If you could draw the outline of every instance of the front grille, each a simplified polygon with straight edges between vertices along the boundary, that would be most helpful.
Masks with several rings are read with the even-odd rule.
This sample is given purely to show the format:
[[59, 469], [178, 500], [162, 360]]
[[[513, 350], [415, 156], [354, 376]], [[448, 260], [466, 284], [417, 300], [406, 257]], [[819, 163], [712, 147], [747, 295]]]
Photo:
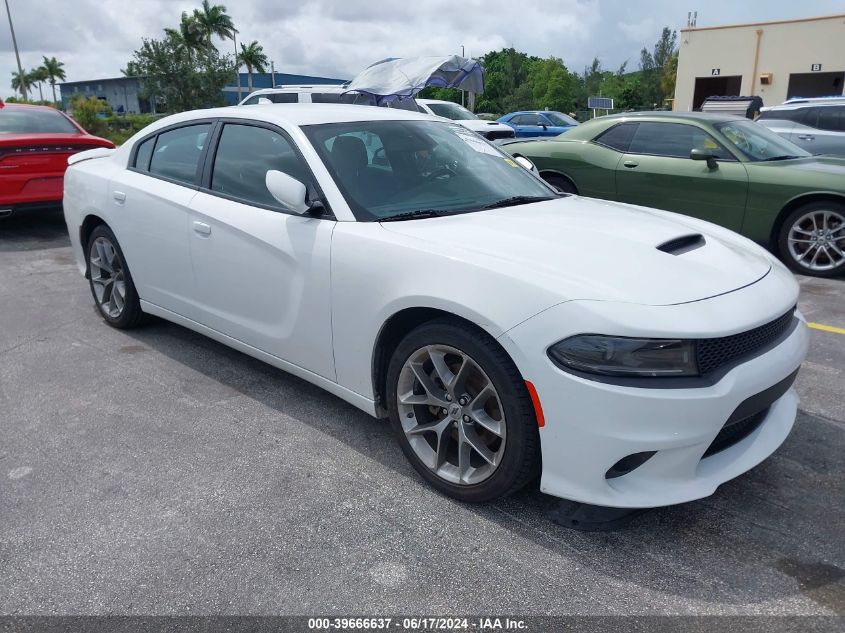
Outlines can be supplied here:
[[795, 308], [769, 323], [748, 331], [725, 337], [699, 340], [697, 344], [697, 355], [699, 374], [705, 375], [736, 359], [756, 352], [779, 338], [789, 327], [792, 321]]
[[743, 419], [738, 420], [734, 422], [729, 422], [722, 428], [704, 454], [703, 457], [707, 457], [726, 449], [741, 441], [753, 432], [763, 421], [769, 411], [769, 407], [766, 408]]
[[485, 132], [484, 135], [488, 140], [495, 140], [505, 138], [513, 138], [515, 135], [513, 131], [491, 131], [489, 132]]

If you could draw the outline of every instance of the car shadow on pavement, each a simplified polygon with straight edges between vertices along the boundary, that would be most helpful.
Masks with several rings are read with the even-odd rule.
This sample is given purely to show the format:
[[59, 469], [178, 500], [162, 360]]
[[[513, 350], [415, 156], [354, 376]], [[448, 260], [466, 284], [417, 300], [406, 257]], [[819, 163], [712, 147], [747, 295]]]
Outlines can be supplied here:
[[[449, 500], [459, 512], [468, 510], [522, 539], [534, 543], [557, 557], [560, 565], [590, 569], [621, 586], [632, 583], [649, 590], [699, 601], [704, 609], [710, 603], [740, 607], [801, 594], [822, 608], [841, 614], [845, 613], [845, 544], [841, 526], [845, 524], [845, 500], [840, 464], [845, 445], [841, 424], [801, 413], [791, 436], [774, 456], [747, 474], [722, 486], [712, 497], [683, 505], [647, 511], [619, 530], [607, 532], [579, 532], [552, 523], [547, 512], [556, 499], [540, 493], [536, 480], [517, 495], [489, 504], [468, 506]], [[150, 348], [228, 388], [326, 434], [405, 478], [410, 486], [426, 486], [403, 457], [389, 424], [367, 415], [313, 385], [184, 328], [156, 319], [149, 326], [127, 333], [140, 344]]]
[[40, 211], [30, 211], [23, 214], [0, 218], [0, 252], [7, 252], [30, 251], [65, 247], [70, 245], [67, 229], [62, 210], [59, 208]]

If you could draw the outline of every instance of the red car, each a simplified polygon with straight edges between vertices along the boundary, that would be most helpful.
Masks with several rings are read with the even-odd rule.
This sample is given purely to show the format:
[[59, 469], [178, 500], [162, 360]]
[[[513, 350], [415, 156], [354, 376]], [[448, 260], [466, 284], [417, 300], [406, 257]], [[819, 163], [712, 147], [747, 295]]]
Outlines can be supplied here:
[[75, 153], [96, 148], [115, 148], [114, 144], [106, 139], [90, 135], [67, 115], [51, 107], [17, 104], [5, 104], [0, 100], [0, 218], [25, 210], [55, 207], [60, 206], [63, 195], [63, 178], [69, 156]]

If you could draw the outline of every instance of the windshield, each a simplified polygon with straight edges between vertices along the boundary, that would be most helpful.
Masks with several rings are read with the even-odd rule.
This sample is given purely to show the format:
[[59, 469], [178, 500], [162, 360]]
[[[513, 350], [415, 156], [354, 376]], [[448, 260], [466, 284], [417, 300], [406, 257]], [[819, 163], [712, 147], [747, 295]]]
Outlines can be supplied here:
[[735, 120], [714, 125], [728, 140], [736, 148], [751, 161], [761, 161], [810, 156], [811, 154], [758, 123], [747, 120]]
[[557, 112], [545, 112], [544, 114], [549, 118], [554, 125], [559, 126], [573, 126], [578, 125], [578, 122], [570, 116]]
[[427, 105], [432, 111], [436, 115], [453, 120], [476, 120], [479, 118], [470, 111], [459, 104], [451, 103], [428, 103]]
[[0, 109], [0, 134], [54, 133], [71, 134], [80, 134], [79, 130], [63, 115], [57, 111], [50, 109], [22, 108], [7, 107]]
[[503, 201], [518, 198], [512, 204], [555, 198], [557, 194], [508, 156], [474, 133], [456, 124], [434, 121], [364, 121], [303, 126], [303, 130], [327, 166], [359, 221], [376, 221], [410, 213], [442, 214], [475, 211], [496, 204], [511, 206]]

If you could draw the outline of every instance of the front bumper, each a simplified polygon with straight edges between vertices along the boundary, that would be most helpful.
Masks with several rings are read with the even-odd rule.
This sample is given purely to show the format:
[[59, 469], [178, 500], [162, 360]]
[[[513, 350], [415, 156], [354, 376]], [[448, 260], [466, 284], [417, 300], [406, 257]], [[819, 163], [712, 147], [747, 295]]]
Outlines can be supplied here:
[[[545, 425], [540, 431], [543, 464], [541, 491], [560, 497], [601, 506], [639, 508], [678, 504], [711, 495], [719, 485], [754, 467], [776, 450], [789, 434], [797, 414], [797, 397], [793, 388], [774, 394], [774, 402], [763, 402], [749, 434], [727, 448], [705, 457], [708, 448], [740, 405], [782, 382], [785, 389], [806, 355], [809, 334], [802, 316], [796, 311], [798, 323], [773, 346], [751, 358], [743, 359], [715, 382], [701, 381], [700, 386], [671, 387], [663, 380], [658, 387], [633, 387], [592, 380], [565, 372], [552, 363], [545, 354], [547, 347], [570, 334], [590, 332], [609, 333], [625, 336], [676, 336], [699, 338], [727, 335], [751, 329], [787, 311], [797, 298], [790, 292], [771, 293], [783, 272], [777, 270], [753, 286], [706, 301], [659, 307], [603, 302], [568, 302], [551, 308], [507, 332], [499, 340], [514, 358], [524, 377], [535, 385], [545, 414]], [[608, 471], [621, 460], [636, 453], [655, 453], [640, 466], [621, 476], [608, 477]]]

